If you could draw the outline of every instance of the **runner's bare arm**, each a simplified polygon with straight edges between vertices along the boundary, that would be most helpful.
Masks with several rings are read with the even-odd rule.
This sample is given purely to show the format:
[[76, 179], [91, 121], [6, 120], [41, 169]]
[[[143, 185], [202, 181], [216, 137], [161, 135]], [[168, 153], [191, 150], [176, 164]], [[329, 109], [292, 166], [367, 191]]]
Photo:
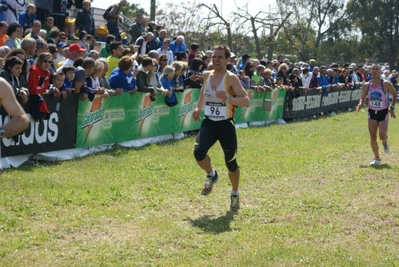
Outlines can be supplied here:
[[365, 100], [367, 96], [367, 92], [368, 84], [370, 83], [366, 83], [362, 85], [362, 95], [359, 101], [359, 103], [356, 109], [358, 111], [362, 108], [365, 102]]
[[11, 87], [8, 82], [1, 78], [0, 81], [0, 88], [2, 88], [0, 91], [0, 100], [5, 110], [11, 118], [8, 122], [1, 127], [5, 133], [4, 137], [10, 137], [15, 135], [26, 129], [29, 125], [29, 122], [26, 113], [16, 99], [15, 95]]
[[392, 96], [392, 101], [391, 106], [395, 106], [395, 105], [397, 101], [397, 93], [391, 82], [387, 81], [384, 81], [384, 89], [388, 91]]
[[250, 103], [250, 101], [246, 91], [245, 90], [242, 86], [237, 76], [233, 74], [229, 74], [228, 79], [228, 83], [229, 91], [234, 97], [230, 98], [229, 100], [232, 105], [239, 106], [243, 106], [248, 107]]

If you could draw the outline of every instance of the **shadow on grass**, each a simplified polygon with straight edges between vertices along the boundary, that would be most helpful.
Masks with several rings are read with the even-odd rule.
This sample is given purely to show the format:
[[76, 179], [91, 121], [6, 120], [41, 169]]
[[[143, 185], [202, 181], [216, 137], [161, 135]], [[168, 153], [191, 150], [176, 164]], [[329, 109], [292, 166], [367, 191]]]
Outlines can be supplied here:
[[367, 168], [382, 169], [391, 169], [392, 167], [387, 164], [383, 164], [379, 165], [360, 165], [359, 168]]
[[231, 231], [230, 224], [233, 219], [236, 212], [227, 211], [226, 214], [217, 218], [213, 218], [209, 215], [205, 215], [195, 220], [189, 219], [190, 223], [195, 227], [200, 228], [205, 232], [216, 234], [218, 234]]

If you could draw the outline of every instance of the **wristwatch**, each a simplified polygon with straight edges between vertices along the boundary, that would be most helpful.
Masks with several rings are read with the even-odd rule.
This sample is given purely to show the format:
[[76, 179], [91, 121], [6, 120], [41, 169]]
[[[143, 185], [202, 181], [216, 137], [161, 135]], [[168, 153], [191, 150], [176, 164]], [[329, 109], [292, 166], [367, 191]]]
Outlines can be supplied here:
[[0, 138], [4, 138], [5, 136], [5, 131], [2, 129], [0, 129]]
[[391, 105], [390, 108], [390, 110], [395, 110], [395, 106]]

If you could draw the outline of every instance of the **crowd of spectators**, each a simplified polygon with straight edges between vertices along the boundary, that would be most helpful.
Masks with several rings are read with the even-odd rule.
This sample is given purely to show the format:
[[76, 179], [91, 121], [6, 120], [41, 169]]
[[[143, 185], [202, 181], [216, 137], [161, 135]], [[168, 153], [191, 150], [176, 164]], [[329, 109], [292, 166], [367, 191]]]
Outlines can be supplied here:
[[[45, 93], [64, 100], [70, 94], [77, 94], [81, 100], [93, 100], [96, 94], [103, 97], [116, 96], [126, 93], [133, 94], [138, 92], [149, 93], [152, 102], [159, 97], [165, 98], [165, 105], [174, 106], [178, 103], [176, 94], [188, 88], [202, 88], [202, 72], [212, 70], [212, 51], [204, 51], [195, 43], [190, 44], [188, 48], [185, 42], [185, 33], [181, 32], [176, 36], [170, 36], [167, 30], [150, 21], [142, 14], [137, 14], [136, 22], [130, 32], [132, 37], [130, 46], [121, 43], [119, 35], [109, 34], [105, 39], [105, 44], [101, 50], [94, 50], [94, 24], [91, 16], [89, 0], [84, 0], [75, 20], [75, 26], [80, 30], [77, 37], [67, 21], [71, 18], [60, 15], [66, 13], [49, 13], [48, 6], [28, 4], [12, 22], [0, 21], [0, 75], [11, 84], [17, 97], [23, 103], [27, 103], [29, 94], [32, 101], [31, 115], [36, 119], [45, 119], [50, 113], [42, 97]], [[306, 62], [293, 62], [281, 55], [274, 60], [251, 58], [250, 54], [243, 54], [239, 60], [232, 52], [226, 69], [236, 74], [244, 88], [260, 91], [269, 91], [275, 88], [286, 89], [288, 101], [299, 96], [301, 91], [316, 90], [327, 96], [330, 90], [351, 86], [370, 80], [368, 60], [363, 64], [339, 64], [335, 63], [319, 65], [313, 58]], [[382, 77], [397, 85], [397, 75], [395, 70], [391, 71], [388, 64], [384, 64]], [[112, 9], [123, 6], [127, 2], [123, 0], [109, 8], [110, 18], [119, 12]]]

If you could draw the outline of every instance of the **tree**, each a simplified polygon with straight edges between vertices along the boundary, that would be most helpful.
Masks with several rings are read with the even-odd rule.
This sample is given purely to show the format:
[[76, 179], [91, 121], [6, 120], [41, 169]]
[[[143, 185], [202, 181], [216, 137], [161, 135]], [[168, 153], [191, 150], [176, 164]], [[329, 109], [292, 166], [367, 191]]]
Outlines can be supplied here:
[[211, 15], [213, 15], [212, 17], [210, 16], [207, 18], [210, 20], [216, 19], [220, 21], [212, 24], [213, 26], [220, 25], [224, 25], [225, 29], [227, 32], [227, 42], [229, 47], [232, 47], [232, 42], [233, 44], [232, 37], [231, 22], [224, 18], [222, 14], [219, 10], [217, 6], [214, 4], [211, 6], [209, 6], [205, 4], [201, 4], [197, 6], [200, 7], [204, 7], [210, 11]]
[[140, 4], [136, 4], [127, 2], [126, 6], [121, 9], [121, 13], [130, 20], [134, 22], [136, 18], [137, 14], [142, 13], [140, 14], [148, 15], [148, 14], [141, 6], [140, 8]]
[[[277, 4], [280, 12], [283, 15], [291, 12], [293, 15], [289, 21], [283, 26], [287, 37], [293, 43], [300, 42], [296, 47], [302, 60], [306, 60], [310, 55], [317, 57], [319, 45], [327, 37], [340, 29], [340, 25], [347, 17], [347, 13], [344, 7], [345, 1], [343, 0], [277, 0]], [[314, 47], [312, 48], [306, 47], [309, 39], [313, 33], [315, 34]]]
[[366, 49], [371, 56], [374, 56], [373, 61], [380, 61], [389, 62], [391, 66], [395, 66], [397, 64], [399, 52], [399, 1], [389, 0], [382, 1], [362, 0], [350, 0], [348, 3], [348, 12], [351, 12], [355, 27], [361, 31], [361, 39], [362, 49]]
[[269, 48], [267, 54], [267, 58], [271, 59], [273, 54], [275, 39], [281, 29], [289, 17], [290, 17], [291, 13], [285, 14], [285, 18], [281, 19], [277, 17], [271, 15], [271, 13], [267, 13], [262, 11], [258, 12], [254, 17], [249, 13], [247, 9], [238, 8], [239, 11], [235, 13], [236, 17], [243, 19], [241, 22], [242, 25], [250, 21], [250, 31], [254, 38], [256, 50], [257, 58], [262, 59], [263, 57], [260, 40], [258, 34], [259, 29], [264, 29], [263, 33], [265, 34], [265, 30], [269, 30], [269, 34], [265, 37], [265, 46]]

